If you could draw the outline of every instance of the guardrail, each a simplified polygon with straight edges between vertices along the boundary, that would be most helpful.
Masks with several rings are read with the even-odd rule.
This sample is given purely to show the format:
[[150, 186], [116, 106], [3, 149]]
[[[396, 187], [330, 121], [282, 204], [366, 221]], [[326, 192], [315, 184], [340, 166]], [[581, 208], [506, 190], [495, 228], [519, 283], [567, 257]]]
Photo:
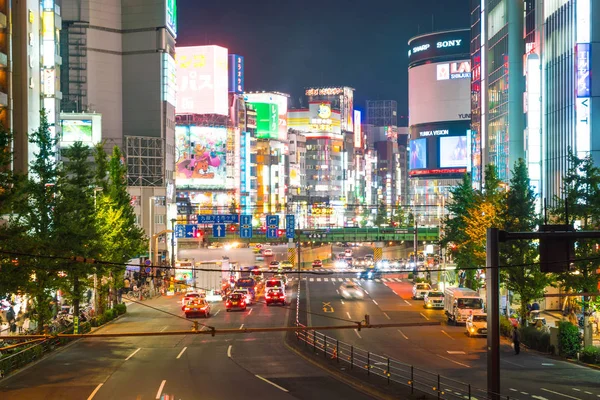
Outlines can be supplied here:
[[0, 359], [0, 379], [14, 371], [42, 357], [43, 355], [52, 351], [61, 344], [61, 339], [57, 338], [52, 339], [48, 339], [33, 345], [16, 353]]
[[[408, 364], [361, 349], [332, 337], [311, 329], [296, 332], [297, 341], [304, 343], [307, 350], [323, 354], [323, 358], [329, 361], [348, 364], [351, 370], [363, 370], [367, 376], [373, 375], [382, 378], [388, 385], [398, 384], [410, 387], [412, 395], [416, 391], [442, 399], [480, 400], [487, 399], [517, 400], [517, 398], [490, 392], [460, 381], [445, 377], [435, 373], [418, 368]], [[300, 298], [300, 285], [298, 285], [296, 325], [306, 327], [299, 322]]]

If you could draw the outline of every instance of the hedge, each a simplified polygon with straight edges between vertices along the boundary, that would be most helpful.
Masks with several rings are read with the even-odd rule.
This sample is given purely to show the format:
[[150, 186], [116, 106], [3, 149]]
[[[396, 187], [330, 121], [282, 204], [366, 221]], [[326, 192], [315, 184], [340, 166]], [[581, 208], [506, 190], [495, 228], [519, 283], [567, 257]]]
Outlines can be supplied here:
[[521, 337], [521, 341], [528, 347], [541, 352], [550, 353], [550, 333], [545, 331], [539, 330], [536, 327], [530, 326], [520, 328]]
[[506, 316], [501, 316], [500, 319], [500, 332], [502, 336], [512, 339], [513, 326], [512, 322], [505, 317]]
[[580, 354], [580, 361], [591, 364], [600, 364], [600, 347], [592, 346], [587, 346], [582, 349], [582, 350]]
[[98, 327], [114, 319], [118, 316], [126, 313], [126, 304], [118, 304], [112, 309], [108, 309], [102, 314], [97, 315], [97, 316], [90, 319], [90, 323], [91, 327]]
[[575, 358], [581, 349], [581, 337], [579, 331], [579, 327], [572, 324], [572, 323], [565, 321], [559, 322], [559, 335], [558, 339], [559, 355], [569, 358]]

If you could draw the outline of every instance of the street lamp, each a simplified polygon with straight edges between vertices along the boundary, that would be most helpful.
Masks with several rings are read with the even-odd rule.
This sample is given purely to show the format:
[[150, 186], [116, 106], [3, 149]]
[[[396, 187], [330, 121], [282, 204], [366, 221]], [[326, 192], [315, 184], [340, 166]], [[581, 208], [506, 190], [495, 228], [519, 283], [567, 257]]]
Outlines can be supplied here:
[[153, 234], [153, 230], [154, 224], [152, 212], [153, 210], [152, 203], [156, 198], [156, 196], [152, 196], [150, 197], [149, 198], [149, 232], [149, 259], [152, 265], [153, 263], [153, 259], [152, 255], [153, 249], [152, 250]]

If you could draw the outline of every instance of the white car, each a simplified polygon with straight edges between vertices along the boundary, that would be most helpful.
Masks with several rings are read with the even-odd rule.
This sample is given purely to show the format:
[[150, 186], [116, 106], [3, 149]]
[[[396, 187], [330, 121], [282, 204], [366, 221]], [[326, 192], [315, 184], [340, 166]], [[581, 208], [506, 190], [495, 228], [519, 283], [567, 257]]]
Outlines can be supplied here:
[[424, 299], [425, 295], [430, 291], [432, 290], [431, 286], [427, 283], [416, 283], [413, 287], [412, 293], [413, 299]]
[[280, 267], [280, 262], [278, 261], [271, 261], [269, 264], [269, 269], [272, 270], [278, 270]]
[[334, 267], [337, 269], [341, 269], [348, 268], [348, 263], [344, 260], [336, 260], [334, 264]]
[[344, 251], [345, 257], [352, 257], [353, 253], [352, 249], [345, 249], [345, 253]]
[[262, 250], [262, 255], [265, 256], [273, 256], [273, 250], [269, 248], [265, 249]]
[[433, 309], [437, 308], [442, 309], [444, 308], [444, 296], [443, 292], [439, 291], [428, 291], [424, 297], [424, 307]]
[[364, 292], [361, 287], [356, 284], [352, 282], [346, 282], [339, 287], [339, 292], [341, 296], [345, 299], [364, 299]]
[[466, 332], [469, 337], [474, 336], [487, 336], [487, 314], [477, 314], [475, 315], [471, 315], [467, 318], [466, 325]]
[[248, 289], [247, 289], [238, 288], [234, 290], [233, 293], [238, 293], [243, 295], [246, 300], [246, 304], [251, 305], [252, 303], [252, 295]]

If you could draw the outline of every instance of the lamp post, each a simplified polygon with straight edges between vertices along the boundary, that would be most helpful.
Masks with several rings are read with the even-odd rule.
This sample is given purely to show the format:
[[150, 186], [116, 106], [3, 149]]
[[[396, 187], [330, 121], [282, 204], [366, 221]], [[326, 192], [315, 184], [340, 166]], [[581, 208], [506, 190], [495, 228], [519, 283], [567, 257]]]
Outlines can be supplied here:
[[152, 250], [153, 234], [153, 230], [154, 224], [152, 212], [153, 210], [152, 203], [156, 198], [156, 196], [152, 196], [150, 197], [149, 198], [149, 232], [149, 251], [148, 258], [151, 262], [153, 265], [153, 259], [152, 255], [153, 249]]

